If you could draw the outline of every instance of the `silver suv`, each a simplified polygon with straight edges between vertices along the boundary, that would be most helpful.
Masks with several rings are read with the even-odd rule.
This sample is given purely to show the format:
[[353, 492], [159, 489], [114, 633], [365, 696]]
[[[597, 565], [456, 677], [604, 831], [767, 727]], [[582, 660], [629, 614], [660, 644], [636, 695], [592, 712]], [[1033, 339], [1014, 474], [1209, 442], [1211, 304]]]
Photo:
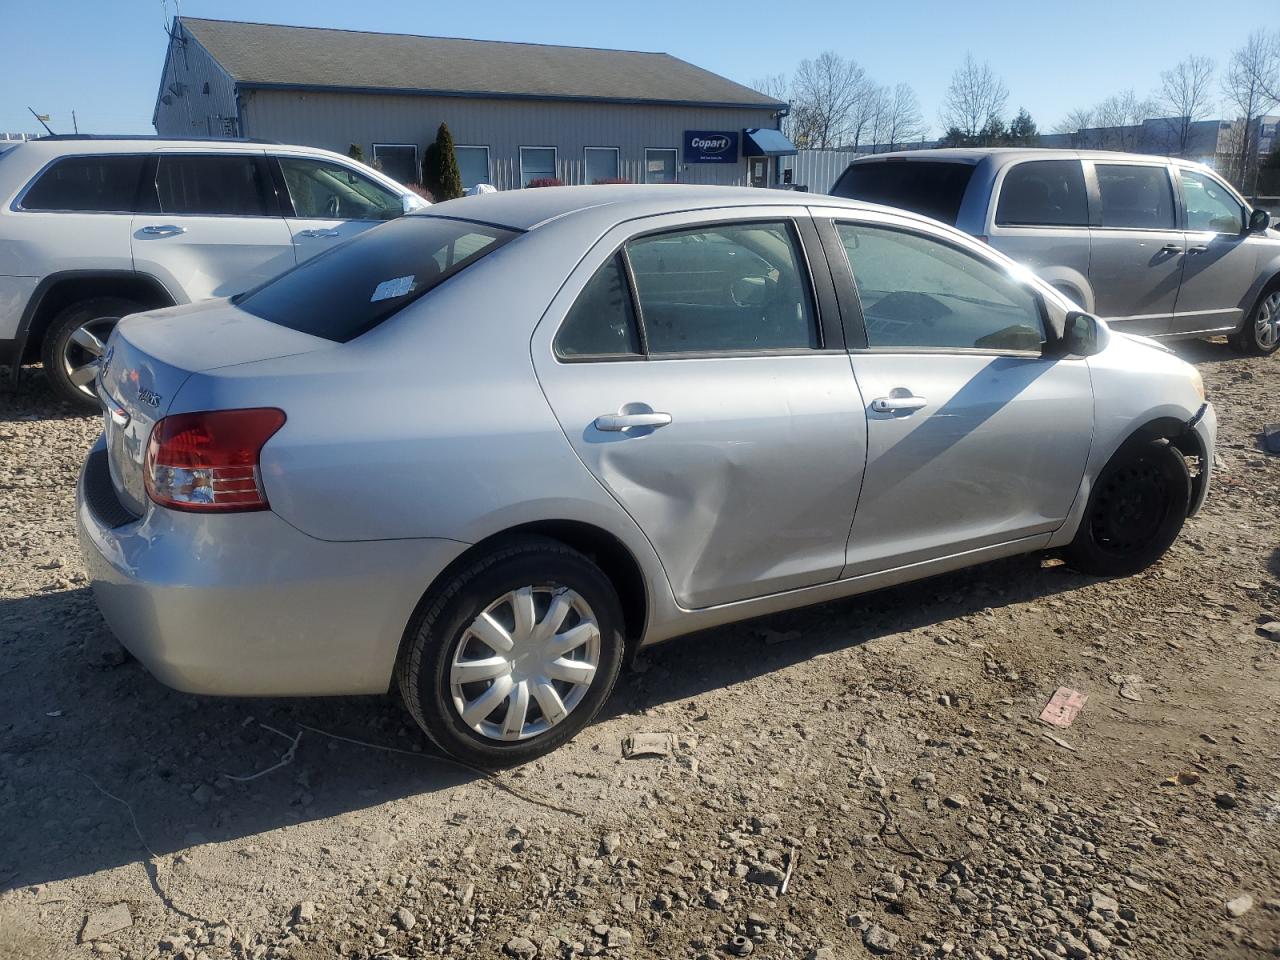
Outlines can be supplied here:
[[1251, 208], [1226, 182], [1205, 166], [1183, 160], [1124, 153], [1037, 149], [945, 149], [884, 154], [853, 161], [835, 185], [832, 194], [908, 209], [956, 226], [1026, 265], [1067, 296], [1117, 329], [1158, 338], [1200, 337], [1227, 334], [1236, 348], [1249, 354], [1270, 354], [1280, 347], [1280, 234], [1270, 228], [1270, 214]]
[[239, 140], [165, 140], [149, 137], [107, 139], [63, 136], [24, 142], [0, 153], [0, 384], [24, 362], [41, 359], [58, 395], [76, 404], [97, 407], [91, 385], [109, 333], [120, 317], [143, 310], [233, 295], [258, 285], [348, 237], [426, 203], [402, 185], [346, 157], [318, 149]]

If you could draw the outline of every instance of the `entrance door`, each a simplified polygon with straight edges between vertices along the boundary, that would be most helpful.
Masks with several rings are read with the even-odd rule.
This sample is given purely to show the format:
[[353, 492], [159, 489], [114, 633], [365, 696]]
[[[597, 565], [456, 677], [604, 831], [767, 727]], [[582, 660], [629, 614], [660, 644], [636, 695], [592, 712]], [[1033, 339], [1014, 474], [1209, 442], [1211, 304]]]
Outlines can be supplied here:
[[750, 157], [748, 161], [748, 181], [750, 186], [760, 188], [769, 186], [769, 157]]

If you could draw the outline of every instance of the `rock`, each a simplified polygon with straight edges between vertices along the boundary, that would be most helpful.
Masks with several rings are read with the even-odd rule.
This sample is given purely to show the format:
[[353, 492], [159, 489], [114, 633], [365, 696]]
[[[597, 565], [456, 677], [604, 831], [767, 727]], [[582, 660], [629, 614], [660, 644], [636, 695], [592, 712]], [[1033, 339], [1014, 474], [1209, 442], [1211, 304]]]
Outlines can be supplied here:
[[754, 948], [754, 944], [749, 938], [739, 935], [732, 938], [726, 946], [727, 951], [736, 956], [746, 956], [752, 953]]
[[622, 753], [625, 759], [635, 759], [647, 757], [666, 757], [671, 755], [672, 749], [672, 736], [668, 733], [636, 733], [628, 736], [622, 740]]
[[207, 804], [214, 799], [215, 795], [214, 790], [207, 784], [202, 784], [194, 790], [191, 797], [195, 802], [203, 806]]
[[190, 943], [190, 939], [186, 935], [180, 934], [172, 934], [160, 938], [158, 946], [161, 950], [179, 953], [183, 951]]
[[615, 832], [611, 832], [602, 837], [599, 844], [599, 853], [603, 856], [612, 855], [619, 847], [621, 843], [621, 835]]
[[126, 903], [118, 903], [110, 907], [87, 915], [79, 936], [79, 942], [84, 943], [92, 941], [130, 927], [133, 920]]
[[1226, 903], [1226, 908], [1231, 917], [1237, 918], [1242, 917], [1252, 909], [1254, 905], [1254, 898], [1248, 894], [1243, 894]]
[[715, 909], [723, 909], [728, 902], [730, 897], [729, 892], [725, 889], [717, 889], [708, 893], [705, 898], [705, 902], [708, 908]]
[[953, 809], [962, 809], [969, 805], [967, 798], [962, 795], [954, 794], [945, 797], [943, 803], [947, 806]]
[[620, 927], [610, 927], [605, 936], [605, 943], [608, 948], [622, 948], [629, 947], [633, 941], [633, 935], [627, 930]]
[[1098, 891], [1093, 891], [1090, 896], [1089, 903], [1089, 909], [1098, 913], [1106, 919], [1114, 919], [1119, 913], [1119, 905], [1117, 900]]
[[784, 878], [783, 872], [777, 868], [767, 864], [756, 864], [750, 868], [745, 879], [749, 882], [769, 886], [780, 886]]
[[1215, 794], [1215, 802], [1218, 807], [1225, 810], [1234, 809], [1237, 805], [1237, 799], [1234, 794], [1225, 791], [1221, 791]]
[[302, 924], [309, 923], [313, 921], [315, 917], [316, 909], [315, 903], [310, 901], [303, 901], [294, 906], [293, 915], [294, 922]]
[[1058, 935], [1058, 942], [1065, 948], [1067, 956], [1073, 960], [1084, 960], [1091, 956], [1091, 950], [1085, 943], [1070, 933], [1065, 931]]
[[1273, 641], [1280, 641], [1280, 621], [1270, 621], [1257, 626], [1257, 632], [1261, 635]]
[[417, 924], [417, 919], [413, 912], [401, 905], [395, 912], [393, 918], [396, 925], [405, 931], [411, 930]]
[[863, 944], [873, 953], [879, 955], [886, 955], [894, 952], [899, 942], [899, 937], [891, 932], [876, 924], [871, 924], [863, 933]]
[[1085, 940], [1090, 950], [1096, 953], [1106, 953], [1110, 951], [1112, 947], [1110, 940], [1098, 930], [1088, 929], [1085, 934]]
[[511, 957], [521, 960], [532, 960], [536, 957], [538, 950], [535, 944], [525, 936], [516, 936], [507, 941], [504, 947], [505, 952]]

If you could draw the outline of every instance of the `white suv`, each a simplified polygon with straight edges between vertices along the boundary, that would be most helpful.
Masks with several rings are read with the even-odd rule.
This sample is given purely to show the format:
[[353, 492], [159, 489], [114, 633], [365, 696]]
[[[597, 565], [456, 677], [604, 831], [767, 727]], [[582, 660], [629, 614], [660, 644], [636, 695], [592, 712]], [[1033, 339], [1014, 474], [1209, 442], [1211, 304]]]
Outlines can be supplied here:
[[106, 337], [120, 317], [142, 310], [238, 294], [378, 223], [427, 204], [406, 187], [346, 157], [318, 149], [239, 140], [163, 140], [149, 137], [104, 139], [63, 136], [23, 142], [0, 153], [0, 383], [26, 361], [41, 359], [58, 395], [76, 404], [97, 405], [91, 387]]

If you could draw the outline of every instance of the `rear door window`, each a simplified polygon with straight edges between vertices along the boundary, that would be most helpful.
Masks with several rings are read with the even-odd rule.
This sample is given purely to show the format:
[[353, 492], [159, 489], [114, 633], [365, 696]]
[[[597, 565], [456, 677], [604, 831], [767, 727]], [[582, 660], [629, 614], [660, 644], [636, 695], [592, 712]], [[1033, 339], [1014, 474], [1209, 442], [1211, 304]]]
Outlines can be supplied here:
[[132, 212], [145, 158], [138, 155], [68, 156], [52, 164], [27, 191], [21, 202], [21, 209], [35, 211]]
[[268, 215], [267, 189], [264, 158], [256, 155], [220, 154], [213, 155], [161, 154], [158, 159], [155, 185], [159, 212], [178, 215], [207, 215], [261, 217]]
[[1109, 164], [1097, 163], [1095, 167], [1101, 203], [1101, 223], [1102, 227], [1141, 229], [1173, 229], [1175, 225], [1175, 213], [1172, 184], [1166, 167], [1131, 164]]
[[565, 359], [638, 356], [641, 350], [633, 304], [622, 257], [620, 253], [615, 255], [597, 271], [574, 303], [556, 337], [555, 348], [558, 354]]
[[958, 162], [903, 160], [853, 162], [832, 189], [832, 195], [901, 208], [930, 217], [951, 225], [956, 223], [965, 193], [975, 168], [973, 164]]
[[413, 214], [368, 230], [246, 294], [237, 302], [241, 309], [279, 325], [334, 341], [346, 342], [373, 328], [456, 273], [463, 270], [517, 234], [513, 231], [468, 221]]
[[1002, 226], [1089, 226], [1089, 215], [1085, 184], [1081, 163], [1077, 160], [1047, 160], [1019, 163], [1006, 174], [1001, 188], [995, 223]]

